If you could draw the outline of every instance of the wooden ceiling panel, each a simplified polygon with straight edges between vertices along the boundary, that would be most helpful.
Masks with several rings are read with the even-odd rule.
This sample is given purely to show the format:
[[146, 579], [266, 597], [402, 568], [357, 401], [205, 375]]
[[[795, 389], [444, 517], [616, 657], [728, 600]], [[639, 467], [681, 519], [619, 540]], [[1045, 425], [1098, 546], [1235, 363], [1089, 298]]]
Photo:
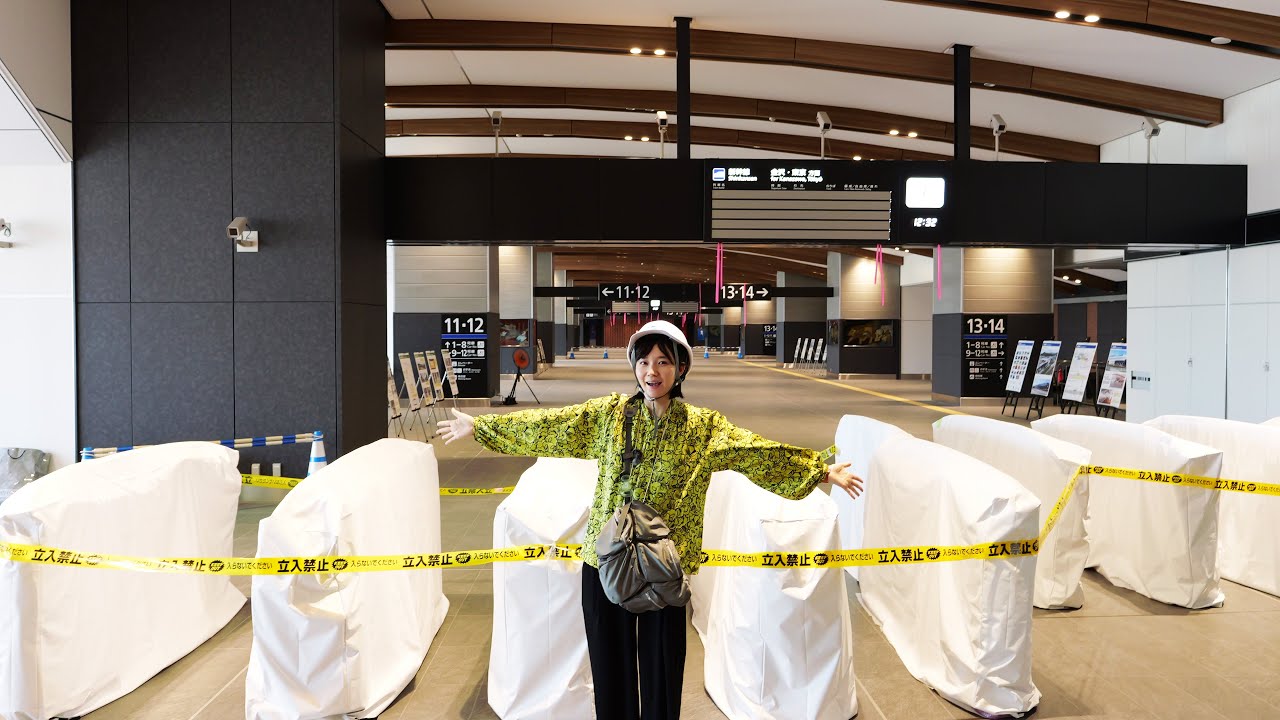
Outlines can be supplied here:
[[[626, 53], [634, 46], [649, 51], [658, 46], [672, 53], [674, 44], [674, 29], [635, 26], [555, 24], [525, 23], [461, 20], [404, 20], [388, 22], [387, 47], [566, 50], [589, 52]], [[691, 33], [693, 58], [796, 65], [941, 83], [952, 81], [952, 58], [944, 53], [808, 39], [699, 30]], [[994, 84], [994, 89], [1048, 96], [1063, 101], [1161, 117], [1206, 126], [1222, 122], [1222, 100], [1163, 88], [1018, 64], [979, 59], [974, 61], [974, 82]]]
[[1211, 36], [1223, 36], [1236, 40], [1273, 48], [1280, 48], [1280, 17], [1276, 16], [1177, 0], [1147, 0], [1148, 7], [1147, 20], [1148, 24]]

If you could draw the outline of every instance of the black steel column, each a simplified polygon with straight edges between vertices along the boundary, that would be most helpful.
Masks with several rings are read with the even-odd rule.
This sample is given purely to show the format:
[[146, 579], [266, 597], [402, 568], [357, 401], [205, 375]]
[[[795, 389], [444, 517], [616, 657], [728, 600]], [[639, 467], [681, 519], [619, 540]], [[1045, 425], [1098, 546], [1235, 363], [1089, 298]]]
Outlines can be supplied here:
[[970, 117], [971, 113], [970, 85], [971, 79], [971, 46], [956, 44], [953, 48], [953, 91], [954, 95], [953, 108], [954, 141], [953, 146], [953, 155], [955, 161], [967, 161], [971, 159]]
[[678, 124], [677, 157], [683, 161], [691, 157], [691, 125], [690, 58], [691, 53], [690, 30], [691, 17], [676, 17], [677, 71], [676, 83], [677, 101], [676, 115]]

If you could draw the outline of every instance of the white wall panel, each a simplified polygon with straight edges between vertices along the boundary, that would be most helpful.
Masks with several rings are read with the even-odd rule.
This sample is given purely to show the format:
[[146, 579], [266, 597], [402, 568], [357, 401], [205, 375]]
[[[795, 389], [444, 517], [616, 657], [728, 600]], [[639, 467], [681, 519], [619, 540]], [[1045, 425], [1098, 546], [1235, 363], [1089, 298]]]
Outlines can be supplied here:
[[76, 333], [73, 288], [73, 200], [71, 164], [40, 166], [0, 166], [0, 213], [14, 225], [11, 237], [0, 237], [15, 247], [0, 250], [0, 321], [7, 336], [0, 346], [0, 447], [34, 447], [52, 453], [55, 467], [76, 462], [76, 376], [75, 361]]
[[1148, 308], [1157, 306], [1157, 272], [1159, 260], [1132, 262], [1127, 264], [1128, 300], [1128, 307]]
[[500, 246], [499, 251], [499, 309], [500, 317], [510, 319], [529, 319], [534, 317], [533, 301], [534, 255], [532, 246]]
[[[1188, 272], [1188, 285], [1182, 289], [1183, 297], [1190, 290], [1190, 304], [1198, 306], [1211, 305], [1222, 305], [1226, 303], [1227, 293], [1227, 252], [1223, 251], [1184, 256]], [[1172, 283], [1173, 279], [1166, 280], [1162, 276], [1161, 281], [1162, 287]]]
[[1272, 282], [1269, 275], [1272, 250], [1280, 250], [1280, 246], [1260, 246], [1231, 251], [1229, 257], [1229, 301], [1234, 304], [1266, 302], [1270, 296]]
[[1271, 418], [1268, 414], [1267, 374], [1265, 367], [1268, 350], [1268, 333], [1258, 331], [1268, 327], [1269, 305], [1259, 303], [1232, 305], [1228, 332], [1228, 346], [1230, 350], [1228, 361], [1228, 409], [1229, 419], [1251, 422], [1260, 422]]
[[1267, 359], [1264, 368], [1267, 380], [1267, 419], [1280, 417], [1280, 303], [1272, 303], [1268, 305], [1267, 352]]
[[911, 286], [902, 288], [902, 306], [903, 312], [901, 334], [901, 372], [908, 375], [921, 374], [932, 375], [932, 305], [934, 292], [932, 284]]
[[[1126, 391], [1126, 419], [1131, 422], [1143, 422], [1156, 417], [1155, 404], [1156, 393], [1161, 386], [1156, 371], [1156, 309], [1151, 307], [1135, 307], [1130, 303], [1127, 313], [1128, 365], [1131, 379], [1135, 373], [1149, 373], [1152, 377], [1151, 387], [1147, 389], [1134, 389], [1131, 384]], [[1149, 263], [1134, 263], [1130, 266], [1145, 265]], [[1130, 275], [1130, 283], [1133, 277], [1132, 271]]]
[[1227, 327], [1226, 304], [1207, 306], [1198, 306], [1190, 309], [1190, 321], [1187, 325], [1188, 349], [1190, 359], [1189, 414], [1206, 417], [1225, 418], [1227, 377], [1226, 372]]

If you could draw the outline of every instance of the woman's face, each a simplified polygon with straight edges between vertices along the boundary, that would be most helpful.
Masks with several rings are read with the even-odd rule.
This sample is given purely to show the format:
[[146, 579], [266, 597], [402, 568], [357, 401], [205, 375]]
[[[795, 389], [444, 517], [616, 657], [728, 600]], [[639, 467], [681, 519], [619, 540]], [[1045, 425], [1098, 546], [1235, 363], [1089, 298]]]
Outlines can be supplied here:
[[667, 395], [673, 387], [679, 372], [674, 362], [656, 344], [647, 355], [639, 359], [635, 367], [636, 380], [648, 399], [656, 399]]

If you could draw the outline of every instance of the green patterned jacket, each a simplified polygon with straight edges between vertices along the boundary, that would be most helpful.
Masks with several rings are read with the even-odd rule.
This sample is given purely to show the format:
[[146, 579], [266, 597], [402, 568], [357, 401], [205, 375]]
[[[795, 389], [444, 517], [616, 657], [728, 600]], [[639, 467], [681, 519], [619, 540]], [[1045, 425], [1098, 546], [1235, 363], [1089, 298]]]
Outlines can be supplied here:
[[[676, 399], [655, 426], [652, 416], [643, 409], [634, 416], [633, 441], [643, 458], [631, 477], [635, 498], [653, 506], [669, 524], [686, 573], [694, 573], [700, 566], [705, 498], [712, 472], [723, 470], [737, 470], [759, 486], [788, 499], [798, 500], [808, 496], [826, 477], [826, 466], [819, 452], [771, 441], [734, 425], [718, 412], [690, 405]], [[594, 545], [602, 527], [622, 501], [623, 489], [619, 483], [624, 445], [623, 409], [629, 398], [616, 394], [557, 409], [537, 409], [475, 417], [475, 439], [485, 448], [509, 455], [596, 459], [600, 467], [593, 505], [584, 540], [583, 558], [589, 565], [598, 566]]]

